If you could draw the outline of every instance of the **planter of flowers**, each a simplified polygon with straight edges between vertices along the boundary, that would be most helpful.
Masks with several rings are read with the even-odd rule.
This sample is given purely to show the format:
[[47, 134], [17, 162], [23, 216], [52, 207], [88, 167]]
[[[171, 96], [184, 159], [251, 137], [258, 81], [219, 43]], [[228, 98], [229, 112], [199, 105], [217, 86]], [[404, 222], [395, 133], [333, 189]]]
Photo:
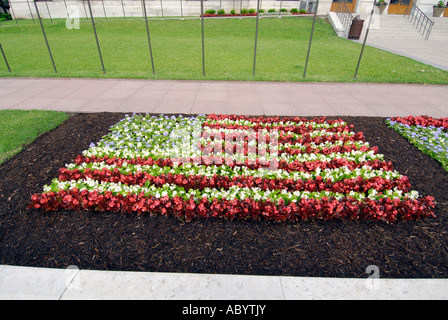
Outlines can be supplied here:
[[295, 8], [292, 8], [294, 9], [290, 9], [292, 10], [290, 11], [292, 15], [307, 14], [309, 13], [306, 10], [302, 9], [299, 10]]
[[433, 17], [441, 17], [445, 10], [445, 5], [443, 1], [439, 1], [438, 4], [434, 5], [433, 8]]
[[256, 16], [257, 14], [254, 9], [247, 10], [243, 8], [239, 14], [234, 11], [236, 10], [231, 10], [229, 14], [225, 13], [225, 10], [223, 9], [217, 11], [212, 9], [208, 10], [207, 10], [203, 16], [206, 17], [229, 17], [248, 16]]
[[379, 14], [382, 15], [385, 11], [386, 8], [388, 4], [385, 0], [380, 0], [375, 3], [375, 4], [377, 7], [379, 11]]

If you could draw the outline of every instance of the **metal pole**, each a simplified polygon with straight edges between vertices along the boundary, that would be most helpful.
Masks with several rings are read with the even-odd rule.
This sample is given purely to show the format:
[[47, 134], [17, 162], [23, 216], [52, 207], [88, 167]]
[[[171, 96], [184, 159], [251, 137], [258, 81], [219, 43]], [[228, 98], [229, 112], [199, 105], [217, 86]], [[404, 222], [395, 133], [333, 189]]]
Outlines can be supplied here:
[[254, 54], [253, 74], [254, 77], [255, 75], [256, 62], [257, 44], [258, 34], [259, 16], [259, 12], [260, 0], [257, 0], [257, 9], [256, 24], [255, 37]]
[[106, 21], [107, 19], [107, 17], [105, 8], [104, 4], [104, 0], [101, 0], [104, 14], [105, 18]]
[[33, 25], [35, 23], [34, 16], [33, 16], [29, 2], [29, 0], [27, 0], [28, 7], [33, 21]]
[[4, 59], [9, 72], [11, 73], [11, 70], [5, 54], [1, 44], [0, 43], [0, 48]]
[[369, 21], [364, 39], [358, 62], [354, 76], [354, 79], [356, 79], [360, 64], [364, 50], [370, 27], [370, 23], [371, 23], [374, 12], [374, 9], [375, 5], [373, 5], [372, 8]]
[[46, 35], [41, 19], [37, 5], [36, 0], [33, 0], [36, 11], [39, 21], [41, 28], [46, 44], [54, 69], [55, 73], [57, 73], [57, 70], [54, 61], [51, 51]]
[[146, 24], [146, 29], [148, 42], [150, 54], [151, 61], [153, 74], [155, 77], [155, 70], [154, 66], [152, 50], [151, 46], [149, 30], [148, 23], [146, 8], [146, 4], [145, 0], [142, 0], [142, 4], [143, 8], [144, 16]]
[[182, 1], [184, 0], [180, 0], [180, 4], [181, 14], [181, 19], [183, 19], [183, 10]]
[[89, 20], [88, 17], [87, 11], [85, 5], [85, 0], [82, 0], [83, 6], [85, 12], [86, 20], [87, 22]]
[[205, 59], [204, 42], [204, 21], [203, 4], [203, 0], [201, 0], [201, 15], [202, 33], [202, 61], [203, 77], [205, 77]]
[[125, 11], [124, 7], [123, 0], [121, 0], [122, 10], [124, 18], [125, 20], [126, 18]]
[[12, 4], [13, 3], [9, 3], [12, 14], [13, 17], [16, 23], [16, 25], [18, 25], [18, 21], [15, 15]]
[[100, 47], [97, 35], [96, 30], [94, 19], [91, 7], [90, 0], [87, 0], [89, 9], [90, 16], [94, 33], [97, 46], [101, 63], [103, 72], [103, 74], [107, 74], [106, 73], [103, 61]]
[[163, 8], [162, 0], [160, 0], [160, 4], [161, 8], [162, 19], [164, 19], [164, 15]]
[[242, 5], [242, 1], [244, 0], [240, 0], [240, 19], [242, 19], [242, 13], [241, 15]]
[[280, 5], [279, 14], [279, 19], [281, 16], [282, 2], [283, 1], [280, 1]]
[[68, 12], [67, 3], [66, 5], [66, 0], [64, 0], [65, 9], [66, 9], [67, 18], [70, 19], [70, 17]]
[[50, 11], [46, 0], [45, 2], [46, 6], [49, 17], [50, 18], [50, 22], [53, 23]]
[[312, 30], [311, 28], [310, 38], [307, 55], [306, 62], [304, 70], [303, 78], [307, 77], [306, 76], [308, 62], [309, 60], [310, 52], [312, 41], [314, 30], [317, 14], [319, 2], [319, 0], [317, 0], [315, 11], [313, 19]]

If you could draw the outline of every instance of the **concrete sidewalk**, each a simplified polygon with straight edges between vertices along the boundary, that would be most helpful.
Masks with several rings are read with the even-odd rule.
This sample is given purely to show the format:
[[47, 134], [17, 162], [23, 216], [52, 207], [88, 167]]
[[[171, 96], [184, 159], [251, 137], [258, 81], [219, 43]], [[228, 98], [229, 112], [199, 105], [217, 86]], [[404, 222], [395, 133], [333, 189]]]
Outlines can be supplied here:
[[[430, 115], [436, 117], [448, 117], [448, 86], [372, 84], [304, 83], [248, 82], [90, 79], [77, 79], [1, 78], [0, 83], [0, 109], [39, 109], [75, 112], [138, 112], [194, 114], [201, 113], [214, 113], [266, 115], [288, 115], [311, 116], [317, 115], [364, 116], [383, 116]], [[0, 299], [218, 299], [276, 299], [448, 299], [448, 279], [380, 279], [348, 279], [228, 275], [93, 271], [73, 269], [51, 269], [5, 266], [0, 266]]]
[[[419, 39], [383, 38], [368, 37], [367, 41], [367, 45], [391, 52], [395, 54], [407, 57], [443, 70], [448, 71], [448, 41], [436, 40], [429, 40]], [[355, 41], [361, 43], [362, 43], [363, 39]], [[424, 70], [420, 72], [427, 72]]]
[[311, 116], [318, 115], [385, 116], [428, 115], [436, 117], [448, 117], [448, 86], [423, 85], [341, 83], [240, 82], [210, 81], [140, 80], [105, 79], [13, 78], [1, 78], [0, 83], [0, 109], [39, 109], [78, 112], [139, 112], [192, 114], [209, 113], [288, 116], [292, 115]]
[[161, 273], [139, 272], [95, 271], [72, 269], [53, 269], [7, 266], [0, 266], [0, 300], [19, 299], [73, 300], [103, 299], [107, 300], [126, 299], [167, 300], [326, 300], [380, 300], [409, 300], [416, 299], [421, 300], [448, 299], [448, 279], [368, 279], [366, 273], [366, 279], [289, 277], [281, 276], [259, 276]]

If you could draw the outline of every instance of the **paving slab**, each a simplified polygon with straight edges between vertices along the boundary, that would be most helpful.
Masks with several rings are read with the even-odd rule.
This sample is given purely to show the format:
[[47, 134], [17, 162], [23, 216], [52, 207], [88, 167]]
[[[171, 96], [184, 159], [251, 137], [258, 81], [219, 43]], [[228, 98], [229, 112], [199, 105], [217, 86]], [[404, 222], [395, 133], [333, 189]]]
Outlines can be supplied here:
[[66, 289], [78, 273], [79, 269], [55, 269], [37, 268], [0, 265], [0, 300], [53, 300], [60, 299]]

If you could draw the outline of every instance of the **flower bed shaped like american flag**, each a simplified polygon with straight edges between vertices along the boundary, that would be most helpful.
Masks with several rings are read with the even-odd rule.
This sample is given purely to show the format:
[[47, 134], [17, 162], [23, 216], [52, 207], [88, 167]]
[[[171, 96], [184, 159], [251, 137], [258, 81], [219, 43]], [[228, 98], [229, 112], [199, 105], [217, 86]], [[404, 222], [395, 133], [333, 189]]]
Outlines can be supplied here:
[[420, 197], [417, 191], [412, 191], [408, 178], [393, 169], [392, 163], [384, 161], [384, 156], [364, 140], [362, 132], [354, 133], [351, 126], [341, 120], [327, 120], [323, 118], [306, 119], [297, 117], [284, 118], [225, 115], [174, 116], [129, 114], [110, 129], [110, 133], [76, 158], [74, 162], [61, 169], [57, 178], [40, 193], [32, 196], [30, 208], [52, 211], [61, 209], [72, 210], [87, 210], [175, 216], [190, 221], [195, 218], [262, 219], [281, 221], [294, 221], [312, 219], [376, 220], [380, 221], [413, 220], [434, 216], [434, 197]]

